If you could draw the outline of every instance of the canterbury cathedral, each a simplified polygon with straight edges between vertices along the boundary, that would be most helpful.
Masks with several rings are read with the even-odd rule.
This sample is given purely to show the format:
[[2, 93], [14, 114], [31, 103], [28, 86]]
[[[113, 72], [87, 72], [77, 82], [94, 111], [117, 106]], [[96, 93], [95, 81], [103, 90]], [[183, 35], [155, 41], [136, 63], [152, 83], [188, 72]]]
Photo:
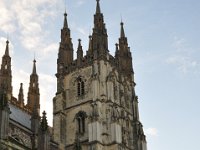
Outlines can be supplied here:
[[61, 38], [58, 50], [57, 67], [56, 77], [57, 79], [57, 89], [55, 96], [52, 100], [53, 106], [53, 127], [49, 127], [45, 110], [40, 117], [40, 100], [39, 77], [36, 67], [36, 59], [33, 60], [33, 67], [30, 76], [29, 87], [27, 96], [27, 100], [24, 99], [23, 84], [19, 84], [19, 92], [18, 97], [13, 97], [11, 58], [9, 52], [9, 41], [7, 40], [0, 70], [0, 150], [147, 150], [146, 137], [143, 130], [143, 126], [139, 119], [138, 98], [135, 92], [135, 87], [134, 72], [132, 64], [132, 57], [131, 52], [125, 32], [123, 22], [120, 23], [119, 30], [120, 31], [119, 40], [116, 44], [115, 55], [113, 56], [109, 53], [108, 42], [108, 36], [103, 14], [101, 11], [99, 0], [96, 0], [96, 10], [94, 16], [94, 24], [92, 32], [88, 39], [88, 48], [84, 55], [80, 38], [78, 41], [78, 46], [75, 53], [74, 50], [70, 30], [67, 19], [67, 12], [64, 13], [64, 22], [61, 31]]

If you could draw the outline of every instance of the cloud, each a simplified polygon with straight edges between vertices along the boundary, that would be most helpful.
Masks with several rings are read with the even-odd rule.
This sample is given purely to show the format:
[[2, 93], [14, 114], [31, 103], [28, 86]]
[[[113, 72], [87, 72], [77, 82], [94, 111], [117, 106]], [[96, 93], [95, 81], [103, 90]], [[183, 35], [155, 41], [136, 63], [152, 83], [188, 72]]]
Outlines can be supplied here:
[[191, 73], [196, 73], [200, 67], [200, 63], [195, 57], [194, 52], [195, 54], [195, 49], [192, 49], [186, 39], [175, 36], [173, 41], [172, 46], [174, 50], [172, 54], [166, 59], [166, 63], [172, 65], [174, 65], [177, 69], [180, 72], [184, 74]]
[[76, 4], [77, 4], [77, 7], [79, 7], [85, 3], [87, 1], [83, 0], [78, 0]]
[[2, 31], [6, 33], [11, 33], [15, 31], [15, 27], [13, 23], [14, 18], [14, 14], [11, 12], [10, 12], [8, 8], [9, 8], [6, 4], [4, 0], [2, 1], [0, 1], [0, 19], [1, 17], [0, 22], [0, 31]]
[[153, 137], [158, 136], [158, 130], [155, 128], [149, 128], [145, 129], [145, 133], [146, 135], [155, 136]]
[[178, 55], [175, 55], [170, 57], [166, 60], [168, 64], [172, 64], [176, 66], [177, 66], [178, 70], [183, 73], [185, 74], [192, 70], [195, 70], [199, 65], [197, 61], [191, 59], [190, 57]]
[[81, 27], [77, 27], [77, 31], [83, 35], [86, 36], [88, 36], [89, 33], [88, 33], [87, 29]]

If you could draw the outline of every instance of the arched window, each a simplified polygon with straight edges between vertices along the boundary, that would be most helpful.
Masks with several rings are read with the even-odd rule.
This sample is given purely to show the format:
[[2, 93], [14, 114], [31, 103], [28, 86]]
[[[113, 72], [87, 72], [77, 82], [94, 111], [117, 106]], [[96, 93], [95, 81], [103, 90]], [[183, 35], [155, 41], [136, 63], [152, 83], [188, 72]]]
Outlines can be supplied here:
[[76, 114], [77, 129], [77, 132], [80, 134], [84, 134], [85, 132], [85, 120], [87, 116], [85, 112], [81, 111], [80, 112]]
[[78, 77], [77, 80], [77, 96], [83, 96], [85, 93], [85, 86], [84, 82], [81, 77]]

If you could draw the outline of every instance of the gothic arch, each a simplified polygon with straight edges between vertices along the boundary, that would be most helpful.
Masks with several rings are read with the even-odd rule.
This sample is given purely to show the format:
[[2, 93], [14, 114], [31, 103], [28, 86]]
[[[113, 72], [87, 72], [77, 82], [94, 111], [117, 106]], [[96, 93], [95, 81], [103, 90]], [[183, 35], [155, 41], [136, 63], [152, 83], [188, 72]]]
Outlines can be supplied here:
[[85, 133], [86, 125], [86, 120], [87, 116], [86, 112], [82, 111], [79, 111], [75, 116], [76, 123], [77, 129], [77, 133], [80, 134], [84, 134]]

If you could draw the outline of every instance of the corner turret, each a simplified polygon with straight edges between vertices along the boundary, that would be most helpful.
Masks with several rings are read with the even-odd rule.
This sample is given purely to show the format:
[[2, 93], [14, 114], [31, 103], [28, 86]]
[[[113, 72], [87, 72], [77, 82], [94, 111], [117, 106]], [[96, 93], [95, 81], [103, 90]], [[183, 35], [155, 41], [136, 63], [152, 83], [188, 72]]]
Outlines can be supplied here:
[[98, 57], [103, 57], [105, 58], [108, 51], [108, 39], [107, 30], [105, 26], [103, 14], [101, 13], [99, 1], [101, 0], [97, 0], [96, 11], [95, 15], [94, 16], [94, 25], [92, 37], [92, 49], [94, 54], [93, 54], [95, 59], [100, 58]]
[[30, 80], [28, 94], [28, 99], [27, 106], [31, 111], [32, 113], [33, 111], [35, 106], [35, 104], [38, 110], [40, 109], [40, 96], [39, 89], [38, 76], [36, 70], [36, 61], [34, 58], [33, 65], [33, 70], [31, 75], [30, 76]]
[[116, 44], [116, 50], [115, 55], [117, 62], [118, 67], [121, 72], [129, 77], [131, 77], [133, 73], [132, 60], [131, 52], [130, 51], [130, 47], [128, 47], [128, 43], [127, 38], [125, 35], [124, 27], [124, 23], [122, 21], [120, 24], [121, 26], [119, 42], [119, 44]]

